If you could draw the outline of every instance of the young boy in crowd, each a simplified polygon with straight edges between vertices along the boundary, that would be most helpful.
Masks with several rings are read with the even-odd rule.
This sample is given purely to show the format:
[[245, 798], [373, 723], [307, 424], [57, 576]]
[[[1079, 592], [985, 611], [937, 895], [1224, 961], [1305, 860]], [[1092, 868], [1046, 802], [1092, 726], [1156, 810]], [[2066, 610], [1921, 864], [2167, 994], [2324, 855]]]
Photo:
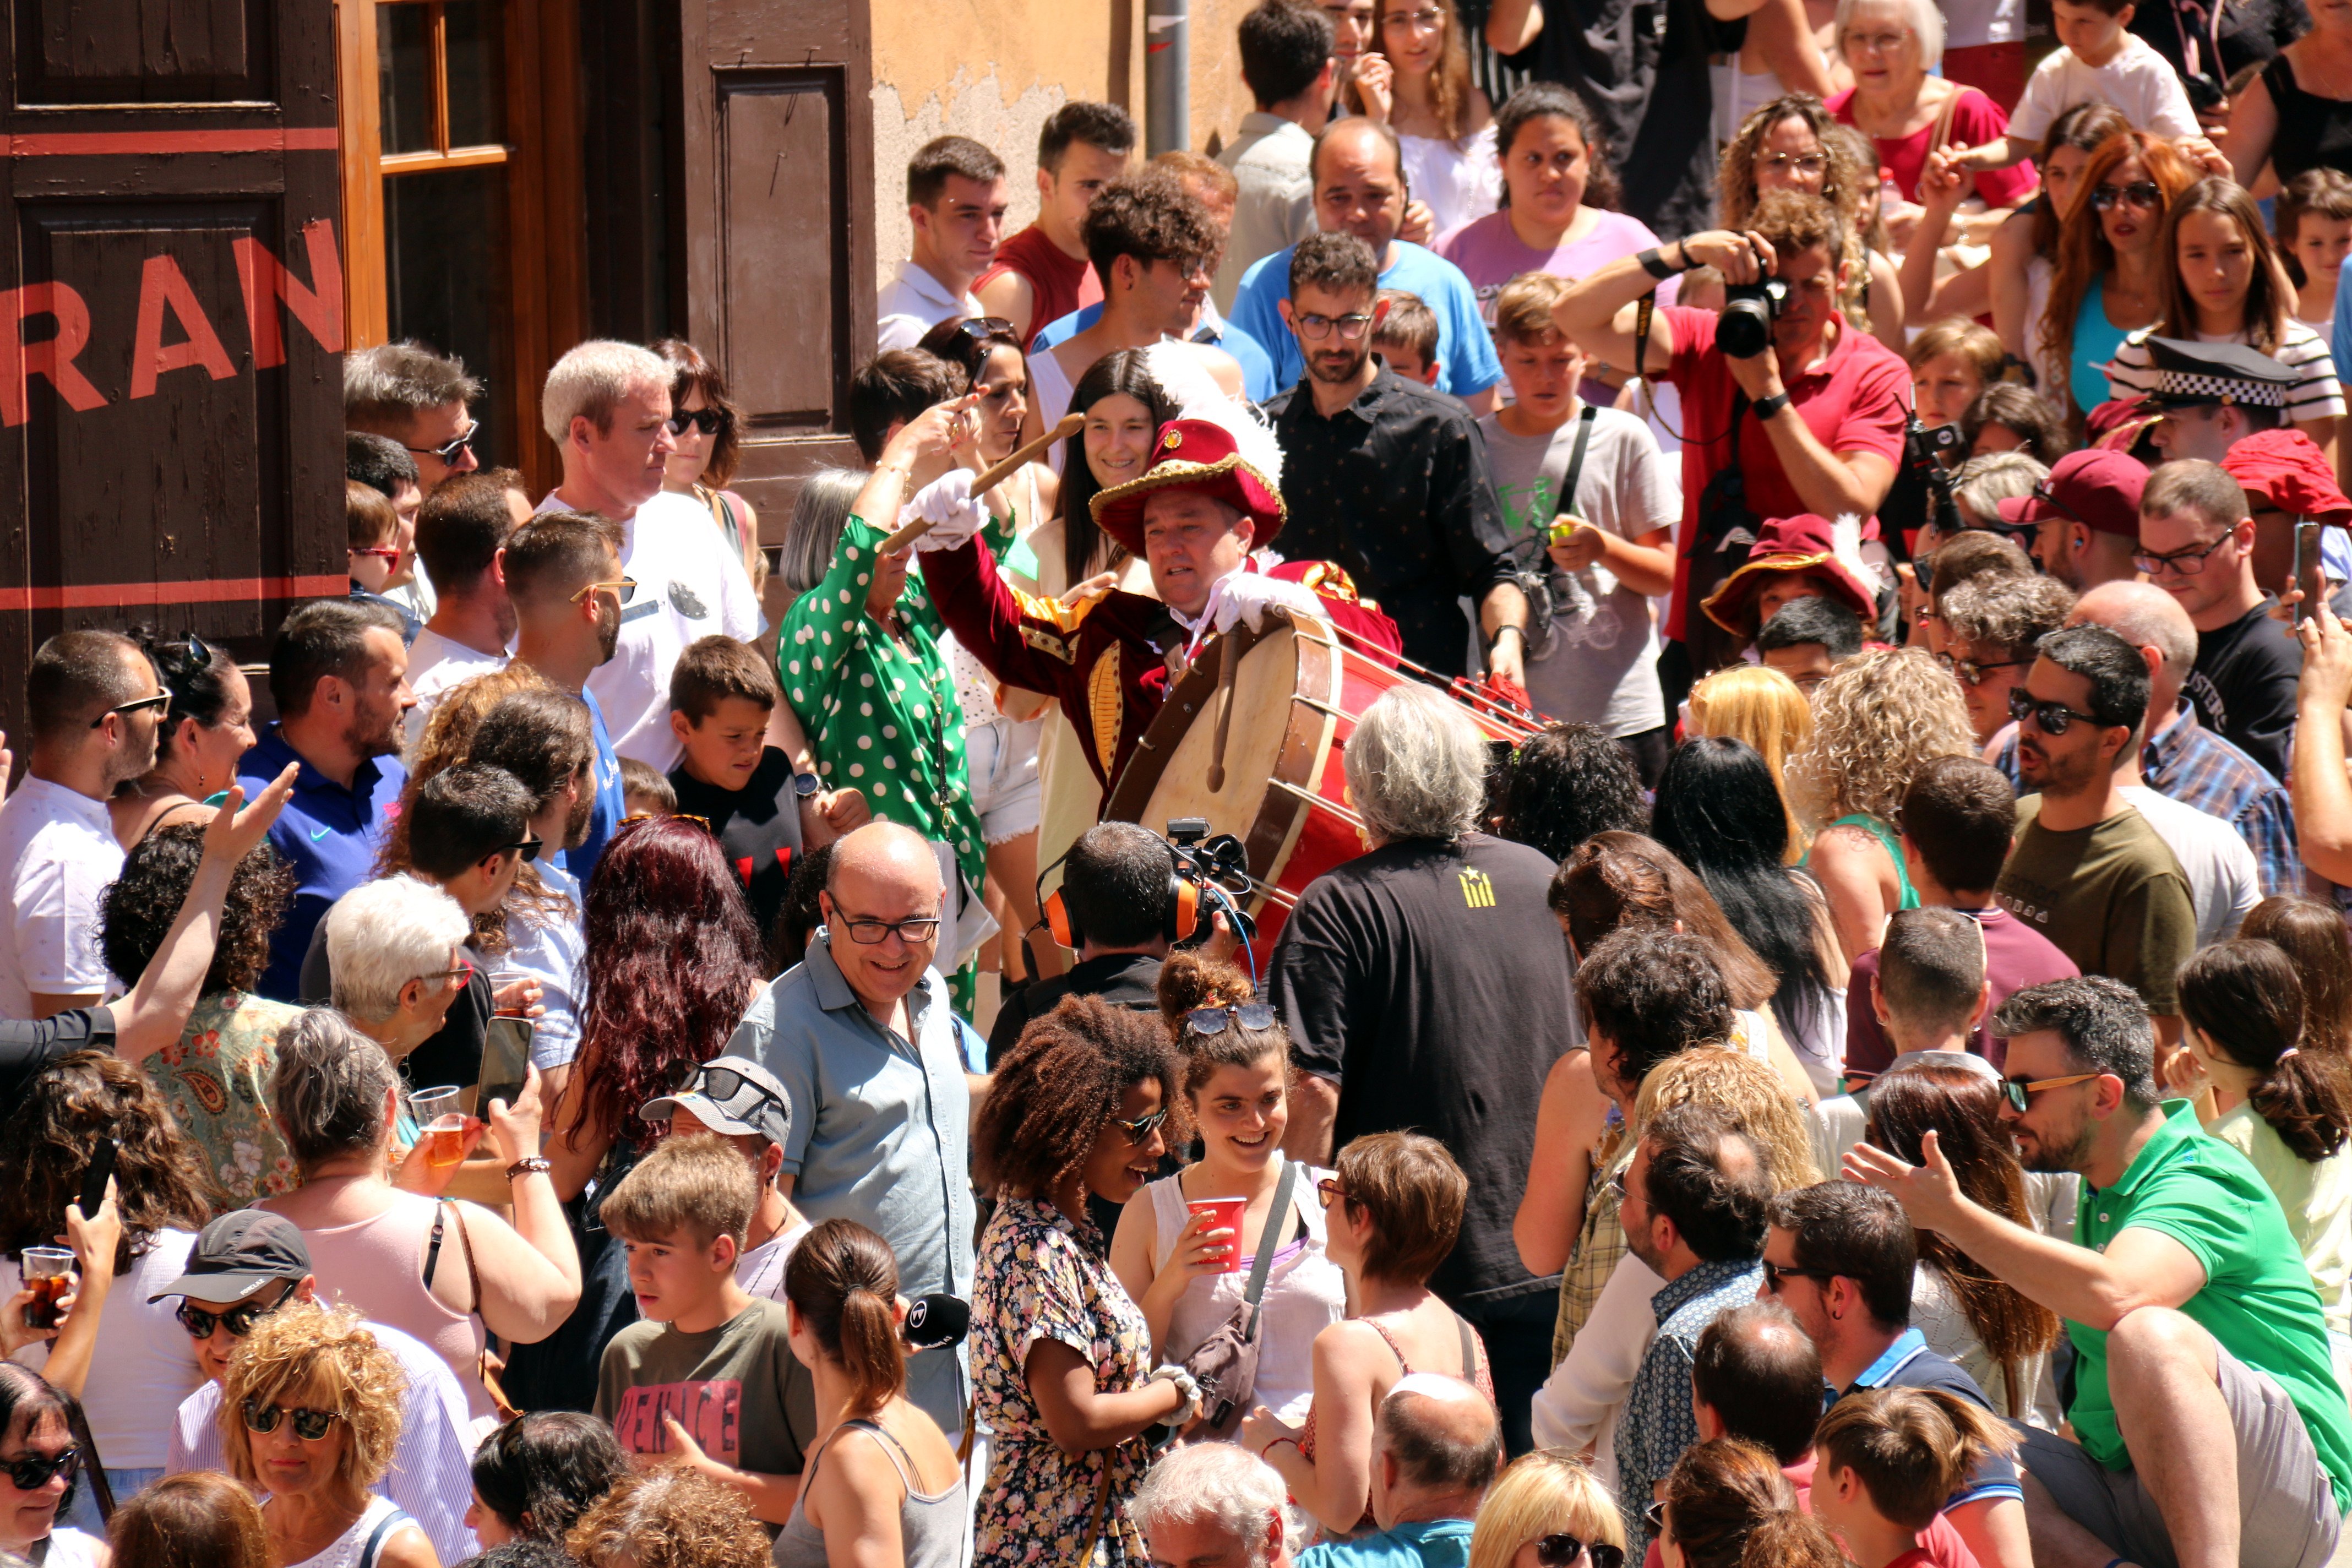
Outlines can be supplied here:
[[[1926, 907], [1900, 911], [1888, 921], [1867, 987], [1867, 1002], [1898, 1059], [1924, 1051], [1964, 1055], [1989, 1006], [1985, 939], [1976, 921], [1953, 908]], [[1844, 1153], [1862, 1136], [1867, 1120], [1867, 1082], [1820, 1103], [1815, 1129], [1825, 1170], [1841, 1168]]]
[[1554, 605], [1549, 631], [1527, 649], [1527, 684], [1537, 710], [1557, 720], [1596, 723], [1632, 751], [1645, 784], [1654, 784], [1667, 750], [1654, 630], [1645, 597], [1671, 592], [1674, 566], [1671, 530], [1682, 511], [1677, 483], [1644, 422], [1633, 415], [1587, 404], [1578, 395], [1587, 359], [1552, 323], [1551, 308], [1569, 285], [1554, 276], [1530, 272], [1512, 280], [1496, 299], [1496, 337], [1513, 401], [1480, 420], [1507, 524], [1527, 565], [1549, 556]]
[[2166, 58], [2129, 29], [2137, 7], [2126, 0], [2052, 0], [2053, 21], [2061, 44], [2036, 67], [2003, 134], [1972, 148], [1930, 154], [1929, 176], [1940, 164], [1964, 174], [2008, 168], [2036, 153], [2055, 118], [2078, 103], [2102, 101], [2116, 108], [2134, 128], [2169, 141], [2202, 133], [2179, 75]]
[[720, 1137], [742, 1157], [753, 1172], [759, 1195], [735, 1268], [736, 1282], [750, 1295], [783, 1301], [783, 1276], [793, 1250], [813, 1227], [778, 1185], [793, 1121], [789, 1090], [763, 1066], [750, 1058], [721, 1057], [697, 1068], [683, 1089], [645, 1104], [638, 1115], [648, 1123], [667, 1121], [671, 1138], [701, 1131]]
[[640, 1321], [620, 1331], [604, 1352], [593, 1413], [610, 1422], [622, 1447], [649, 1465], [676, 1458], [738, 1489], [759, 1519], [778, 1525], [790, 1519], [805, 1458], [797, 1435], [816, 1432], [812, 1378], [790, 1350], [786, 1307], [779, 1300], [750, 1295], [737, 1280], [736, 1268], [759, 1201], [757, 1179], [745, 1157], [719, 1137], [698, 1132], [663, 1139], [604, 1200], [598, 1213], [605, 1228], [622, 1240]]
[[1912, 373], [1916, 408], [1923, 424], [1930, 427], [1958, 424], [1987, 385], [1998, 381], [2005, 358], [1999, 336], [1978, 321], [1953, 316], [1929, 324], [1912, 339], [1905, 355]]
[[413, 524], [404, 525], [392, 502], [376, 489], [360, 480], [346, 480], [347, 552], [351, 598], [383, 605], [402, 617], [404, 644], [413, 642], [423, 624], [411, 607], [386, 595], [386, 590], [407, 579], [414, 538]]
[[1377, 303], [1387, 307], [1386, 313], [1373, 331], [1373, 349], [1384, 363], [1398, 375], [1434, 388], [1440, 368], [1437, 359], [1439, 327], [1435, 316], [1417, 295], [1402, 289], [1381, 289], [1376, 296]]
[[634, 758], [620, 758], [625, 816], [633, 819], [639, 816], [674, 815], [677, 810], [677, 799], [667, 777], [649, 764]]
[[1959, 1396], [1939, 1388], [1889, 1386], [1857, 1390], [1834, 1405], [1815, 1431], [1816, 1464], [1810, 1500], [1812, 1512], [1835, 1532], [1854, 1568], [1927, 1568], [1935, 1561], [1920, 1540], [1953, 1496], [1990, 1456], [2012, 1454], [2017, 1440], [1996, 1416]]
[[2274, 237], [2299, 285], [2295, 316], [2326, 339], [2331, 334], [2336, 299], [2347, 250], [2352, 252], [2352, 178], [2336, 169], [2322, 167], [2307, 170], [2282, 187], [2273, 203]]
[[685, 752], [667, 779], [678, 813], [707, 819], [727, 858], [743, 880], [755, 921], [765, 939], [784, 904], [794, 862], [806, 847], [830, 839], [871, 817], [861, 793], [849, 789], [829, 796], [815, 773], [797, 773], [784, 750], [763, 744], [768, 722], [781, 694], [770, 666], [748, 644], [716, 635], [689, 644], [674, 666], [670, 684], [670, 725]]

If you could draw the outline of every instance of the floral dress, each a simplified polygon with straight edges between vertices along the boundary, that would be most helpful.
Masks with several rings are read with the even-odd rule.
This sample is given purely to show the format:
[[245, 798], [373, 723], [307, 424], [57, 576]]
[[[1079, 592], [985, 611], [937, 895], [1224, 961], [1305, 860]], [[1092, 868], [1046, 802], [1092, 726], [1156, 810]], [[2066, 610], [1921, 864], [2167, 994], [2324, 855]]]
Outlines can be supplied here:
[[209, 1173], [237, 1207], [294, 1190], [301, 1182], [289, 1149], [272, 1117], [269, 1095], [279, 1034], [302, 1011], [298, 1007], [243, 993], [226, 990], [200, 998], [180, 1039], [149, 1058], [147, 1069], [180, 1129], [197, 1145]]
[[1108, 1267], [1097, 1228], [1074, 1223], [1047, 1199], [1009, 1198], [1002, 1203], [981, 1237], [975, 1289], [976, 1341], [972, 1356], [976, 1420], [992, 1432], [992, 1463], [977, 1512], [975, 1563], [1021, 1568], [1073, 1568], [1088, 1545], [1084, 1539], [1108, 1466], [1108, 1500], [1090, 1568], [1116, 1568], [1147, 1562], [1146, 1547], [1127, 1510], [1152, 1458], [1143, 1436], [1074, 1457], [1055, 1445], [1029, 1389], [1024, 1363], [1032, 1347], [1045, 1339], [1069, 1345], [1094, 1364], [1097, 1393], [1129, 1392], [1146, 1381], [1151, 1368], [1149, 1324]]

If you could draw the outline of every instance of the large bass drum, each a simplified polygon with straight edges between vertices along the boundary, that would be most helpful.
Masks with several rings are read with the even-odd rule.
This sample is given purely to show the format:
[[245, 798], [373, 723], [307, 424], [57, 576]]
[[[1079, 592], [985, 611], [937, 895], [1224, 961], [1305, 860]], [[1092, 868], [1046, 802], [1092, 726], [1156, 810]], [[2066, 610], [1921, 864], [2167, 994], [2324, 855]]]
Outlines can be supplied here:
[[[1315, 878], [1365, 851], [1361, 819], [1352, 808], [1342, 757], [1358, 719], [1382, 693], [1414, 678], [1386, 650], [1361, 646], [1320, 618], [1276, 610], [1261, 632], [1242, 626], [1206, 643], [1190, 671], [1177, 682], [1105, 804], [1103, 819], [1131, 821], [1162, 833], [1175, 818], [1206, 818], [1211, 835], [1232, 834], [1244, 846], [1249, 887], [1242, 906], [1258, 925], [1257, 952], [1269, 952], [1297, 897]], [[1463, 701], [1459, 688], [1451, 693], [1491, 741], [1515, 745], [1533, 731], [1533, 721], [1479, 702]], [[1240, 652], [1229, 695], [1222, 689], [1223, 643], [1234, 638]], [[1223, 730], [1222, 778], [1217, 769], [1220, 727]]]

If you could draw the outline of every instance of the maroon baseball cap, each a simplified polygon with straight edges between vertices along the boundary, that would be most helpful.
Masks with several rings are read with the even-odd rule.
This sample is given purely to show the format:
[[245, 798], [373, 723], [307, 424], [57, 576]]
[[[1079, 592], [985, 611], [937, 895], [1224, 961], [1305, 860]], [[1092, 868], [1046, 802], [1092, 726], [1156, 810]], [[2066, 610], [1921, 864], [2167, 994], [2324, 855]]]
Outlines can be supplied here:
[[2015, 527], [2031, 527], [2055, 517], [2082, 523], [2095, 531], [2137, 539], [2138, 531], [2138, 507], [2149, 469], [2124, 452], [2095, 448], [2076, 451], [2064, 456], [2029, 496], [1999, 501], [1998, 510], [2002, 521]]

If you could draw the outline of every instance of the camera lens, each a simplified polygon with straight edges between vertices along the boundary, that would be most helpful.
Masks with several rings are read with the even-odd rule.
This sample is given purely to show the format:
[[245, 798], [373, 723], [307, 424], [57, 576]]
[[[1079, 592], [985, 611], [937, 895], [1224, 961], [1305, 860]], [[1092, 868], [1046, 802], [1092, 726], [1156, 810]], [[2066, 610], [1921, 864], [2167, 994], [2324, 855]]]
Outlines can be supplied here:
[[1717, 336], [1717, 346], [1728, 357], [1746, 359], [1759, 355], [1769, 345], [1771, 317], [1769, 307], [1762, 298], [1748, 297], [1731, 299], [1721, 311]]

